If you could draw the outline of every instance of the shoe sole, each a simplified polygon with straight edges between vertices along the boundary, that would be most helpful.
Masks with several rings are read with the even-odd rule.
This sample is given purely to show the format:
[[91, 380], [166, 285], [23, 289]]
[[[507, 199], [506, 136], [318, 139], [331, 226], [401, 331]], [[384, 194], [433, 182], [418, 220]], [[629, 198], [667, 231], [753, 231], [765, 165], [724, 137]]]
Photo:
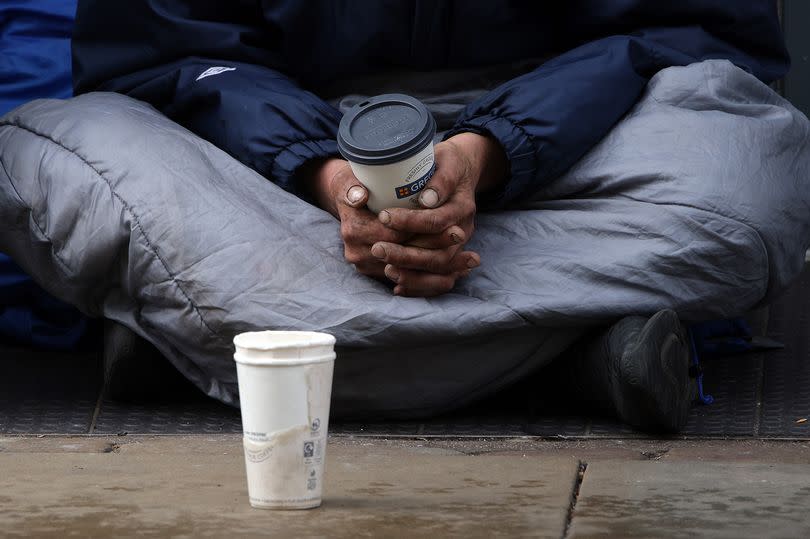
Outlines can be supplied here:
[[620, 393], [614, 402], [620, 403], [618, 413], [623, 420], [635, 427], [651, 431], [676, 432], [684, 426], [687, 420], [692, 398], [690, 387], [691, 381], [689, 374], [690, 350], [687, 334], [674, 311], [664, 310], [657, 313], [647, 321], [639, 333], [636, 345], [626, 350], [623, 355], [618, 389]]

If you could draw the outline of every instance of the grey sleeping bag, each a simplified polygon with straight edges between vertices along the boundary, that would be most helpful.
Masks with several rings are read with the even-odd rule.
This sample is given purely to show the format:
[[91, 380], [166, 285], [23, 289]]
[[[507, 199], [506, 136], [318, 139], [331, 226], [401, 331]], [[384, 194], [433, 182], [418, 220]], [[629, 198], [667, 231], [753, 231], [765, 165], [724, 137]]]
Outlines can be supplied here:
[[639, 104], [571, 170], [517, 208], [479, 215], [470, 248], [481, 254], [482, 266], [447, 295], [430, 299], [394, 298], [388, 286], [357, 274], [345, 260], [336, 219], [293, 196], [142, 103], [120, 95], [95, 93], [64, 101], [36, 101], [7, 114], [0, 122], [0, 249], [8, 253], [46, 289], [89, 314], [117, 320], [155, 344], [177, 368], [206, 393], [231, 404], [238, 402], [231, 338], [241, 331], [264, 328], [321, 330], [335, 334], [339, 347], [333, 403], [336, 414], [416, 415], [449, 408], [487, 394], [537, 370], [569, 345], [587, 326], [673, 307], [686, 319], [733, 316], [768, 300], [799, 273], [810, 238], [810, 153], [807, 118], [755, 78], [722, 60], [666, 69], [653, 78]]

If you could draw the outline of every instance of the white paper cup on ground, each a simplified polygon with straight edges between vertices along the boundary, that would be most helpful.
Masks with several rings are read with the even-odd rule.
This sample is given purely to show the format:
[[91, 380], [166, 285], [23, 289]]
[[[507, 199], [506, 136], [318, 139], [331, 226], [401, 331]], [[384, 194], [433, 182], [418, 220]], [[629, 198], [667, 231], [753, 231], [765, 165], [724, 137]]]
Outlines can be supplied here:
[[305, 509], [321, 505], [334, 360], [334, 337], [325, 333], [286, 331], [263, 331], [238, 334], [234, 339], [243, 430], [243, 439], [249, 496], [252, 507], [275, 509]]
[[424, 104], [412, 97], [401, 94], [386, 94], [370, 98], [352, 107], [341, 119], [338, 136], [339, 151], [349, 163], [355, 176], [369, 190], [368, 208], [375, 213], [390, 207], [419, 207], [418, 196], [432, 176], [435, 169], [433, 138], [436, 132], [436, 122]]

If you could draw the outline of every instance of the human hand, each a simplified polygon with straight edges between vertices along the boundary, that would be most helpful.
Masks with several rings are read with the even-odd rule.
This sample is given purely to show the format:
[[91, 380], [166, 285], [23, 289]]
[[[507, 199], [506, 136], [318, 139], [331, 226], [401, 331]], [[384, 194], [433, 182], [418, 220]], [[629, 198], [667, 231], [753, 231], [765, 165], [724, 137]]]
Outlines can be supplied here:
[[[335, 158], [311, 163], [302, 171], [303, 178], [319, 206], [335, 216], [340, 222], [340, 231], [344, 244], [344, 256], [361, 274], [384, 280], [386, 264], [381, 258], [386, 258], [379, 249], [387, 249], [394, 257], [405, 241], [414, 240], [413, 248], [423, 250], [444, 248], [461, 243], [465, 233], [458, 227], [452, 227], [444, 234], [414, 238], [413, 234], [396, 231], [386, 227], [378, 220], [377, 216], [365, 207], [368, 197], [368, 191], [356, 178], [345, 160]], [[428, 273], [433, 269], [434, 257], [429, 257], [425, 265], [412, 262], [413, 268], [419, 271]], [[425, 277], [428, 282], [437, 280], [429, 275]]]
[[413, 234], [397, 231], [386, 227], [378, 220], [376, 215], [365, 207], [369, 193], [354, 175], [347, 161], [335, 158], [308, 164], [302, 172], [303, 178], [319, 206], [330, 213], [340, 221], [340, 233], [344, 243], [344, 258], [362, 274], [383, 280], [385, 264], [370, 253], [373, 245], [378, 242], [400, 244], [411, 238]]
[[461, 133], [436, 146], [436, 171], [418, 199], [423, 209], [391, 208], [381, 211], [377, 219], [391, 231], [414, 236], [404, 244], [382, 240], [373, 244], [370, 253], [385, 263], [384, 271], [386, 276], [397, 284], [393, 293], [408, 296], [434, 296], [450, 291], [458, 279], [480, 264], [478, 253], [463, 250], [463, 245], [473, 234], [476, 208], [475, 193], [493, 188], [506, 180], [508, 166], [506, 156], [499, 144], [493, 139], [472, 133]]

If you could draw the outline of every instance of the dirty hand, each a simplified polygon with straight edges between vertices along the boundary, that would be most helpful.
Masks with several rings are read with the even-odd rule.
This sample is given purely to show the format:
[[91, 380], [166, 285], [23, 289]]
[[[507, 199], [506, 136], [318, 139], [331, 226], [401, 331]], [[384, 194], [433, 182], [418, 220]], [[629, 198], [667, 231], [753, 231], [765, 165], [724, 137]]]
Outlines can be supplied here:
[[377, 219], [391, 232], [411, 237], [407, 241], [401, 242], [379, 239], [371, 247], [370, 253], [384, 264], [385, 275], [396, 284], [394, 294], [426, 297], [439, 295], [449, 291], [458, 279], [481, 264], [478, 253], [463, 250], [463, 246], [473, 234], [476, 209], [475, 194], [498, 186], [506, 180], [508, 164], [505, 153], [498, 142], [493, 139], [472, 133], [460, 133], [435, 147], [436, 171], [419, 197], [421, 209], [391, 208], [381, 211]]
[[347, 261], [355, 266], [358, 272], [364, 275], [381, 279], [385, 277], [384, 270], [386, 264], [371, 254], [372, 245], [378, 242], [400, 244], [411, 238], [413, 234], [397, 231], [386, 227], [378, 220], [376, 215], [365, 207], [368, 197], [368, 193], [364, 186], [356, 179], [347, 161], [335, 157], [310, 164], [303, 172], [303, 177], [320, 207], [335, 216], [340, 222], [340, 231], [344, 244], [344, 255]]

